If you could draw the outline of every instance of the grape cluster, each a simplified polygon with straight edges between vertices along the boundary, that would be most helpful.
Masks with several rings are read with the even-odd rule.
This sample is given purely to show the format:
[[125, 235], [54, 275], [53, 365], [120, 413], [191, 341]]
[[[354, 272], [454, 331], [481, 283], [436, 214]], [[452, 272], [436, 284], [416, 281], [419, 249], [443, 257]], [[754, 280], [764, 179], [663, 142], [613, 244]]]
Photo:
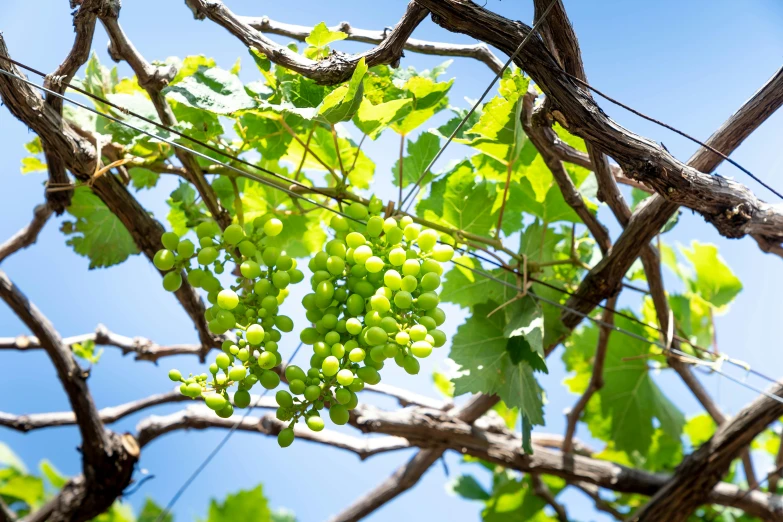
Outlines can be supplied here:
[[[164, 233], [161, 240], [165, 248], [157, 252], [153, 261], [158, 269], [167, 272], [163, 279], [164, 289], [174, 292], [181, 287], [183, 269], [191, 285], [206, 291], [210, 306], [204, 313], [210, 332], [220, 335], [233, 330], [237, 340], [223, 341], [222, 350], [209, 367], [211, 381], [206, 373], [185, 378], [177, 369], [169, 371], [170, 380], [181, 383], [180, 390], [183, 395], [194, 398], [203, 397], [208, 407], [224, 418], [230, 417], [234, 411], [226, 390], [234, 384], [239, 384], [232, 403], [238, 407], [247, 407], [250, 402], [250, 389], [259, 382], [265, 389], [274, 389], [280, 382], [280, 376], [272, 369], [282, 362], [277, 346], [284, 332], [292, 332], [294, 325], [289, 317], [279, 314], [279, 306], [288, 294], [288, 286], [304, 280], [304, 274], [296, 268], [296, 261], [268, 242], [283, 231], [283, 223], [269, 214], [258, 217], [243, 227], [237, 224], [230, 225], [222, 233], [215, 222], [202, 222], [196, 229], [199, 245], [198, 249], [189, 239], [182, 240], [173, 232]], [[227, 265], [233, 265], [235, 283], [225, 289], [217, 276], [224, 273]], [[197, 267], [190, 267], [195, 258]]]
[[445, 320], [445, 312], [439, 308], [437, 289], [441, 286], [442, 264], [453, 258], [453, 248], [447, 244], [440, 244], [437, 232], [429, 229], [424, 230], [409, 217], [383, 219], [380, 215], [382, 203], [374, 197], [368, 206], [352, 203], [345, 212], [356, 222], [336, 214], [329, 223], [336, 235], [310, 261], [312, 293], [306, 294], [302, 301], [308, 319], [314, 325], [303, 330], [300, 336], [303, 343], [313, 347], [309, 370], [290, 365], [285, 370], [290, 392], [281, 390], [276, 393], [278, 419], [291, 424], [278, 435], [278, 443], [285, 448], [294, 441], [293, 425], [302, 417], [311, 430], [320, 431], [325, 426], [319, 412], [328, 404], [330, 419], [340, 426], [349, 420], [349, 411], [358, 405], [357, 393], [367, 384], [377, 384], [381, 379], [379, 372], [390, 359], [410, 374], [417, 374], [420, 368], [419, 359], [429, 356], [433, 349], [445, 345], [446, 335], [438, 328]]

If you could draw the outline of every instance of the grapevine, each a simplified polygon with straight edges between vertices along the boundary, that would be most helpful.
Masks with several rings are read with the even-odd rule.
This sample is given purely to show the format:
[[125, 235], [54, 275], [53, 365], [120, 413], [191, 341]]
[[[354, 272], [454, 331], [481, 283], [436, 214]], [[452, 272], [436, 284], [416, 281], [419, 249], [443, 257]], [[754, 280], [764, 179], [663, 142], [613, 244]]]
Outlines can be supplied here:
[[[224, 418], [232, 416], [234, 407], [244, 408], [250, 405], [250, 390], [259, 382], [265, 389], [275, 389], [280, 382], [279, 374], [273, 370], [282, 363], [278, 343], [284, 333], [292, 332], [294, 325], [289, 317], [279, 314], [279, 307], [289, 293], [288, 286], [302, 281], [305, 275], [297, 268], [296, 261], [268, 243], [268, 239], [279, 235], [283, 229], [283, 222], [268, 213], [243, 226], [231, 224], [222, 233], [216, 223], [209, 221], [201, 222], [196, 229], [199, 245], [198, 249], [189, 239], [181, 239], [173, 232], [164, 233], [161, 239], [164, 247], [154, 257], [155, 266], [166, 273], [163, 279], [164, 289], [174, 292], [181, 287], [183, 270], [190, 284], [207, 292], [207, 300], [212, 306], [205, 311], [205, 318], [211, 332], [218, 335], [232, 333], [222, 344], [222, 351], [209, 366], [209, 374], [191, 375], [186, 379], [176, 368], [169, 372], [169, 379], [180, 383], [180, 393], [191, 398], [202, 397], [208, 407]], [[224, 286], [219, 277], [233, 263], [234, 284]], [[233, 397], [233, 403], [229, 400], [228, 389], [236, 384], [238, 388]]]

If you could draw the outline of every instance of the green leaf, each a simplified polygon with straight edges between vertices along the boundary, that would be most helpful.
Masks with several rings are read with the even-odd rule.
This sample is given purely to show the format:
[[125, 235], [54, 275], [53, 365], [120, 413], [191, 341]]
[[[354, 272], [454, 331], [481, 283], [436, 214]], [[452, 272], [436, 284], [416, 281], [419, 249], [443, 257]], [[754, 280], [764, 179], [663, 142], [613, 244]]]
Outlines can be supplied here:
[[692, 417], [690, 417], [684, 427], [684, 432], [694, 449], [699, 447], [709, 440], [714, 434], [717, 427], [715, 422], [706, 412]]
[[253, 47], [249, 47], [248, 50], [253, 58], [254, 62], [260, 71], [263, 73], [270, 71], [271, 67], [271, 62], [266, 55], [262, 53]]
[[[513, 521], [538, 522], [554, 522], [556, 519], [547, 515], [544, 509], [547, 505], [546, 501], [534, 493], [530, 477], [526, 476], [520, 480], [511, 480], [505, 482], [493, 490], [491, 498], [486, 502], [486, 506], [482, 513], [482, 521], [487, 522], [508, 522]], [[557, 477], [547, 476], [540, 477], [556, 497], [565, 486], [564, 480]]]
[[341, 31], [331, 31], [324, 22], [319, 22], [313, 29], [310, 34], [305, 40], [309, 45], [320, 48], [328, 45], [333, 42], [345, 39], [348, 35]]
[[704, 244], [697, 241], [693, 241], [690, 249], [680, 248], [681, 251], [691, 263], [695, 272], [695, 278], [690, 281], [690, 290], [718, 308], [728, 305], [742, 289], [742, 284], [727, 265], [723, 258], [719, 255], [717, 246], [710, 244]]
[[251, 490], [243, 490], [236, 493], [227, 495], [224, 501], [221, 503], [213, 499], [210, 504], [207, 522], [234, 522], [241, 521], [266, 522], [271, 519], [271, 513], [269, 508], [267, 499], [264, 495], [262, 486], [260, 485]]
[[71, 204], [66, 211], [76, 219], [75, 223], [65, 222], [62, 230], [70, 237], [66, 242], [77, 254], [88, 257], [90, 261], [89, 269], [106, 267], [118, 264], [124, 261], [131, 255], [139, 254], [139, 251], [131, 235], [116, 215], [112, 213], [104, 203], [87, 187], [82, 186], [75, 189]]
[[[196, 108], [186, 104], [171, 100], [170, 105], [177, 120], [176, 129], [180, 132], [191, 138], [208, 142], [223, 134], [224, 130], [216, 113]], [[193, 147], [194, 143], [187, 139], [180, 137], [175, 137], [176, 141], [189, 147]], [[222, 156], [218, 159], [224, 159]]]
[[518, 364], [523, 361], [527, 362], [534, 370], [549, 373], [545, 361], [546, 356], [543, 343], [544, 337], [544, 325], [543, 310], [532, 296], [527, 296], [521, 300], [516, 301], [505, 308], [507, 322], [504, 333], [508, 340], [506, 349], [514, 364]]
[[417, 206], [418, 214], [429, 220], [439, 222], [470, 233], [487, 236], [495, 223], [495, 216], [492, 211], [495, 198], [494, 189], [491, 193], [489, 183], [484, 181], [477, 182], [475, 169], [469, 161], [462, 161], [450, 172], [431, 184], [430, 193], [427, 198], [422, 200]]
[[136, 518], [133, 513], [132, 507], [128, 504], [120, 501], [115, 501], [109, 509], [109, 510], [95, 518], [90, 522], [137, 522]]
[[[609, 338], [604, 367], [604, 386], [597, 395], [600, 399], [600, 415], [587, 421], [594, 436], [613, 441], [616, 449], [629, 453], [637, 452], [644, 457], [648, 456], [652, 445], [656, 421], [667, 435], [674, 440], [679, 440], [685, 421], [682, 413], [665, 395], [652, 378], [651, 361], [656, 362], [650, 343], [613, 332]], [[564, 360], [569, 368], [583, 374], [579, 381], [584, 385], [592, 369], [592, 359], [595, 353], [598, 326], [589, 326], [581, 329], [567, 340]], [[616, 315], [616, 326], [644, 337], [650, 334], [640, 324]], [[603, 432], [603, 419], [609, 419], [608, 432]], [[590, 424], [594, 421], [600, 423], [600, 430]], [[574, 388], [574, 380], [569, 383]], [[627, 315], [633, 312], [624, 311]]]
[[279, 115], [273, 113], [258, 111], [248, 111], [239, 118], [235, 127], [238, 133], [245, 138], [245, 142], [249, 144], [262, 155], [265, 160], [278, 159], [285, 155], [293, 139], [290, 133], [283, 127]]
[[[139, 143], [147, 143], [153, 139], [121, 123], [116, 122], [102, 116], [98, 116], [96, 122], [96, 132], [110, 136], [112, 141], [125, 145], [133, 145]], [[145, 94], [139, 93], [130, 94], [122, 93], [112, 93], [107, 95], [107, 99], [114, 104], [127, 109], [148, 119], [156, 122], [160, 122], [154, 105]], [[115, 116], [134, 126], [157, 136], [170, 137], [169, 133], [152, 124], [130, 115], [119, 113]]]
[[255, 107], [256, 103], [246, 92], [240, 80], [236, 75], [217, 67], [201, 68], [177, 84], [168, 86], [164, 90], [167, 99], [195, 108], [221, 115], [229, 115], [241, 110]]
[[173, 85], [196, 73], [200, 68], [208, 69], [216, 66], [214, 59], [206, 57], [202, 55], [192, 55], [184, 58], [181, 62], [176, 58], [172, 58], [166, 61], [177, 68], [177, 74], [169, 85]]
[[23, 502], [31, 508], [35, 508], [42, 504], [45, 497], [43, 481], [39, 478], [28, 475], [17, 475], [10, 478], [0, 485], [0, 495]]
[[[436, 155], [440, 147], [440, 139], [435, 135], [428, 132], [424, 132], [419, 135], [416, 141], [407, 140], [407, 155], [402, 158], [402, 186], [405, 187], [418, 181], [431, 161]], [[399, 186], [400, 162], [398, 159], [392, 169], [392, 176], [395, 186]], [[423, 178], [420, 185], [424, 186], [429, 183], [433, 176], [432, 171]]]
[[21, 163], [21, 174], [27, 174], [37, 172], [47, 172], [47, 165], [43, 161], [36, 157], [32, 156], [22, 158]]
[[439, 372], [433, 372], [432, 377], [435, 387], [440, 393], [446, 397], [454, 397], [454, 386], [449, 377], [443, 373]]
[[69, 479], [55, 468], [53, 464], [47, 460], [43, 460], [39, 465], [40, 470], [54, 489], [59, 490], [67, 483]]
[[544, 425], [542, 391], [535, 379], [532, 367], [525, 361], [514, 362], [506, 348], [507, 340], [505, 335], [506, 321], [503, 314], [497, 313], [487, 317], [498, 305], [490, 301], [474, 307], [472, 316], [458, 328], [457, 333], [453, 338], [450, 357], [460, 368], [460, 375], [454, 379], [456, 397], [465, 393], [478, 393], [497, 394], [509, 406], [519, 408], [521, 413], [527, 417], [532, 424]]
[[489, 499], [490, 495], [480, 484], [473, 475], [459, 475], [447, 482], [446, 487], [447, 492], [468, 500], [474, 500], [485, 501]]
[[103, 352], [102, 349], [95, 351], [95, 342], [92, 340], [88, 340], [83, 343], [75, 343], [71, 346], [74, 354], [75, 355], [93, 364], [98, 363]]
[[128, 170], [131, 178], [131, 185], [137, 190], [146, 189], [150, 189], [156, 186], [160, 176], [158, 173], [141, 167], [135, 167]]
[[239, 74], [241, 70], [241, 59], [242, 58], [238, 57], [235, 63], [232, 67], [229, 72], [235, 75], [239, 75]]
[[374, 105], [365, 97], [362, 101], [357, 112], [354, 116], [353, 121], [356, 126], [373, 140], [377, 139], [380, 135], [387, 127], [400, 121], [406, 117], [411, 111], [413, 107], [413, 102], [409, 99], [392, 100]]
[[[317, 108], [323, 103], [326, 97], [332, 90], [330, 87], [318, 84], [313, 80], [300, 75], [296, 75], [288, 79], [281, 81], [280, 88], [285, 100], [289, 101], [295, 108]], [[361, 95], [359, 99], [361, 102]]]
[[[456, 115], [434, 131], [442, 137], [447, 138], [455, 131], [468, 114], [468, 109], [464, 109], [456, 107], [448, 107]], [[470, 129], [477, 124], [482, 113], [480, 107], [472, 113], [461, 127], [455, 136], [456, 139], [465, 139]]]
[[137, 522], [173, 522], [174, 518], [172, 514], [168, 513], [162, 518], [158, 518], [163, 514], [163, 508], [150, 498], [147, 498], [138, 517]]
[[[515, 286], [509, 287], [492, 279], [476, 274], [457, 265], [446, 273], [440, 297], [441, 301], [450, 302], [464, 308], [474, 306], [491, 300], [502, 303], [516, 295], [515, 287], [517, 283], [515, 275], [507, 271], [499, 269], [491, 271], [481, 270], [496, 278]], [[457, 263], [472, 267], [476, 266], [471, 257], [465, 256], [454, 259]]]
[[356, 66], [349, 82], [339, 87], [327, 95], [320, 107], [318, 112], [321, 118], [328, 123], [333, 125], [339, 122], [350, 120], [358, 110], [362, 101], [363, 91], [363, 79], [368, 69], [364, 58], [361, 58]]
[[24, 144], [25, 149], [31, 154], [39, 154], [43, 153], [43, 149], [40, 137], [36, 136], [33, 140]]
[[453, 80], [446, 82], [437, 82], [431, 78], [419, 76], [414, 76], [406, 81], [399, 95], [413, 100], [413, 107], [409, 114], [399, 121], [391, 125], [394, 131], [403, 135], [409, 134], [436, 114], [448, 106], [447, 94], [453, 84]]

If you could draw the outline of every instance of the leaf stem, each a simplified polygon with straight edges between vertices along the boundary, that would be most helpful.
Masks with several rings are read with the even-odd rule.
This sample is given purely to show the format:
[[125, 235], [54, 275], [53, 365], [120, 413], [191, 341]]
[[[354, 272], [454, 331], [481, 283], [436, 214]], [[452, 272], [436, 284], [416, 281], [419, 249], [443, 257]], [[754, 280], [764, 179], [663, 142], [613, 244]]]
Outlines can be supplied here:
[[507, 173], [501, 207], [499, 213], [498, 222], [496, 228], [495, 234], [495, 238], [499, 240], [502, 228], [504, 214], [508, 196], [511, 175], [513, 168], [514, 162], [509, 162], [507, 166]]
[[346, 171], [344, 167], [341, 155], [338, 139], [334, 125], [330, 125], [331, 132], [333, 139], [334, 143], [335, 151], [342, 176], [341, 186], [345, 186], [348, 173]]

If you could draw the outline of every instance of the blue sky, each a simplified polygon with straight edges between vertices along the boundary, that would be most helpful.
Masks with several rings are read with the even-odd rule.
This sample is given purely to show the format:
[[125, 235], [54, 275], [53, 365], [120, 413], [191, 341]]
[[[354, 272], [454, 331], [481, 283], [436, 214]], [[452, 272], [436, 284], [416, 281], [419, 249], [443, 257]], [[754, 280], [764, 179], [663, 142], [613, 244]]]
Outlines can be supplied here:
[[[783, 54], [783, 4], [775, 0], [736, 3], [725, 0], [634, 2], [581, 2], [565, 1], [581, 43], [588, 77], [594, 85], [642, 111], [705, 139], [780, 67]], [[141, 255], [111, 269], [88, 271], [87, 260], [72, 253], [58, 229], [60, 219], [48, 223], [37, 245], [4, 262], [2, 267], [66, 336], [92, 331], [99, 322], [124, 335], [149, 337], [160, 343], [195, 341], [192, 326], [174, 299], [160, 288], [159, 276]], [[303, 522], [323, 520], [375, 485], [412, 455], [411, 451], [380, 456], [363, 463], [347, 453], [302, 443], [281, 452], [273, 440], [239, 433], [181, 499], [174, 511], [182, 522], [204, 512], [209, 497], [262, 482], [274, 506], [291, 507]], [[694, 238], [715, 244], [746, 286], [727, 314], [718, 319], [719, 348], [774, 377], [783, 373], [783, 358], [777, 326], [783, 322], [781, 259], [761, 253], [751, 239], [727, 241], [699, 216], [687, 211], [667, 240], [687, 244]], [[227, 69], [241, 56], [245, 81], [256, 79], [246, 51], [239, 42], [213, 23], [195, 21], [183, 2], [125, 2], [120, 20], [130, 38], [147, 60], [206, 53]], [[68, 5], [64, 0], [10, 1], [0, 3], [0, 26], [13, 57], [44, 71], [53, 71], [70, 48], [73, 37]], [[226, 0], [237, 14], [267, 15], [276, 20], [307, 25], [348, 21], [357, 27], [376, 29], [395, 24], [408, 2], [401, 0], [368, 3], [353, 0], [269, 2]], [[0, 197], [0, 241], [28, 223], [34, 206], [43, 201], [42, 174], [19, 175], [24, 143], [33, 137], [26, 127], [0, 108], [0, 169], [4, 182]], [[157, 477], [130, 499], [137, 506], [147, 494], [164, 503], [224, 434], [216, 430], [169, 435], [145, 449], [141, 465]], [[0, 397], [0, 410], [15, 413], [55, 411], [69, 408], [53, 369], [43, 353], [1, 353], [6, 393]], [[195, 359], [166, 360], [161, 367], [124, 358], [109, 348], [88, 382], [100, 408], [170, 389], [165, 373], [170, 365], [195, 371]], [[383, 522], [415, 514], [415, 519], [477, 520], [478, 506], [446, 494], [444, 468], [436, 464], [416, 487], [368, 519]], [[64, 428], [24, 435], [2, 430], [0, 439], [13, 447], [30, 466], [47, 457], [66, 473], [79, 472], [78, 435], [76, 429]], [[783, 188], [783, 113], [772, 116], [732, 157], [779, 189]], [[686, 160], [697, 146], [599, 99], [602, 109], [632, 130], [664, 144], [680, 159]], [[458, 78], [451, 92], [452, 105], [466, 106], [465, 97], [476, 98], [491, 79], [490, 70], [477, 62], [457, 58], [447, 74]], [[559, 386], [564, 374], [557, 353], [550, 360], [551, 373], [540, 381], [548, 392], [547, 431], [563, 433], [563, 410], [576, 401]], [[754, 393], [713, 375], [703, 380], [725, 411], [732, 413], [754, 397]], [[386, 188], [397, 145], [395, 136], [387, 135], [366, 148], [377, 164], [378, 191]], [[445, 350], [428, 360], [417, 379], [391, 370], [387, 382], [434, 395], [428, 376], [433, 367], [441, 367]], [[531, 21], [531, 1], [488, 0], [487, 7], [516, 20]], [[665, 374], [658, 381], [689, 415], [699, 410], [694, 400], [676, 380]], [[167, 179], [158, 191], [138, 193], [141, 202], [161, 219], [165, 216], [165, 198], [173, 183]], [[414, 37], [454, 42], [470, 42], [464, 36], [447, 33], [425, 19]], [[26, 333], [25, 327], [4, 307], [0, 307], [0, 337]], [[717, 172], [747, 184], [766, 202], [775, 197], [726, 163]], [[603, 521], [577, 493], [567, 493], [575, 517]], [[409, 53], [402, 63], [428, 69], [443, 60]], [[107, 64], [105, 31], [97, 29], [93, 47]], [[448, 324], [450, 334], [463, 321], [464, 313], [452, 308]], [[131, 430], [142, 416], [138, 414], [115, 426], [118, 431]], [[452, 475], [464, 467], [453, 454], [446, 459]], [[461, 149], [454, 147], [442, 161], [458, 157]], [[344, 43], [343, 50], [361, 50], [361, 44]], [[617, 233], [613, 220], [606, 212], [601, 217]], [[155, 409], [157, 415], [177, 410], [175, 406]], [[286, 355], [296, 346], [290, 341], [282, 346]], [[294, 293], [288, 301], [290, 311], [299, 298]], [[33, 383], [26, 377], [36, 371]]]

